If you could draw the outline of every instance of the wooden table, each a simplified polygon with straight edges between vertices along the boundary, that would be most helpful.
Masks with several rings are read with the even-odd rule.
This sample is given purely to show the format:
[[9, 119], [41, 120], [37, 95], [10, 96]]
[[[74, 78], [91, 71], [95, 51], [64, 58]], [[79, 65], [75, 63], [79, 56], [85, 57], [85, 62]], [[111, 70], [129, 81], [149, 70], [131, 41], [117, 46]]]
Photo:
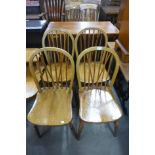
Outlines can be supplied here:
[[26, 48], [26, 65], [27, 63], [26, 68], [26, 99], [33, 97], [35, 94], [36, 96], [37, 91], [38, 91], [33, 79], [29, 70], [29, 66], [28, 66], [31, 55], [35, 52], [37, 48]]
[[69, 32], [75, 36], [79, 32], [83, 29], [89, 27], [95, 27], [103, 29], [107, 34], [108, 35], [108, 39], [111, 41], [113, 41], [118, 37], [119, 31], [111, 22], [107, 21], [105, 22], [50, 22], [46, 30], [47, 32], [47, 30], [56, 28], [59, 29], [65, 29], [69, 31]]

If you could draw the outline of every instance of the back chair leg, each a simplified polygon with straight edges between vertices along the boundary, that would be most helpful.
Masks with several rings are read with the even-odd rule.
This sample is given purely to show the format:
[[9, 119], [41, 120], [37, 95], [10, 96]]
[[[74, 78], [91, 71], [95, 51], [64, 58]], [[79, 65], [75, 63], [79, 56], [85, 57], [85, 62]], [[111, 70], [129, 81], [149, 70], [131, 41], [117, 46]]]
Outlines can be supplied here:
[[119, 121], [118, 120], [114, 122], [114, 137], [116, 137], [118, 132], [119, 125]]
[[73, 121], [72, 120], [69, 124], [69, 125], [74, 137], [77, 139], [77, 134], [75, 129], [73, 125]]
[[78, 131], [77, 139], [80, 140], [81, 133], [83, 129], [84, 125], [84, 120], [83, 122], [80, 118], [80, 121]]

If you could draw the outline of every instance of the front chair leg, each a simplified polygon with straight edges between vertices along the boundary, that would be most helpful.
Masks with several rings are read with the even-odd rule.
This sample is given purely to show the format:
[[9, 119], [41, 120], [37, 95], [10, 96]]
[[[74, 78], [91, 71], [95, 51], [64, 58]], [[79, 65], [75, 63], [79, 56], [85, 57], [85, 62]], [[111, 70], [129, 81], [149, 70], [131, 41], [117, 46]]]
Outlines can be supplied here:
[[114, 137], [116, 137], [118, 132], [119, 125], [119, 121], [118, 120], [114, 122]]
[[75, 129], [73, 125], [73, 121], [72, 120], [69, 124], [71, 130], [75, 138], [77, 139], [77, 134]]
[[83, 129], [84, 125], [84, 120], [83, 122], [80, 118], [80, 121], [78, 131], [77, 139], [80, 140], [81, 133]]
[[40, 132], [39, 133], [39, 129], [37, 125], [34, 125], [35, 130], [39, 138], [40, 137], [42, 136]]

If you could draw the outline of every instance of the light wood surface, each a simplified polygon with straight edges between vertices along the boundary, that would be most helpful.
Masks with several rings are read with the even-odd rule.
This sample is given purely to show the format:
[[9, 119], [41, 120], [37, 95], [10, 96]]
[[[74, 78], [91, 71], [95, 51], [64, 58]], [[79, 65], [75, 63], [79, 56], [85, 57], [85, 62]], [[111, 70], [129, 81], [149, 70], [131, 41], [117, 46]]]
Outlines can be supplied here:
[[[81, 82], [90, 83], [88, 82], [93, 83], [93, 82], [95, 83], [99, 82], [103, 82], [110, 79], [109, 78], [109, 76], [107, 79], [108, 74], [106, 70], [104, 72], [103, 78], [101, 75], [98, 80], [98, 77], [99, 69], [102, 70], [104, 70], [104, 66], [102, 63], [100, 67], [100, 63], [99, 62], [93, 63], [95, 62], [91, 62], [89, 65], [89, 63], [85, 63], [84, 65], [84, 63], [80, 63], [79, 68], [80, 76], [80, 80]], [[90, 78], [89, 80], [89, 76], [90, 72], [89, 74], [90, 69], [92, 73], [94, 73], [94, 79], [92, 79]], [[94, 69], [95, 66], [95, 70]], [[93, 72], [95, 71], [95, 73]]]
[[[67, 78], [66, 75], [66, 65], [65, 63], [59, 64], [61, 63], [55, 63], [57, 64], [53, 64], [49, 66], [48, 64], [47, 69], [49, 72], [50, 70], [50, 66], [51, 68], [51, 75], [49, 74], [47, 74], [48, 78], [48, 81], [51, 82], [52, 82], [52, 80], [50, 76], [52, 76], [54, 82], [58, 81], [61, 82], [61, 80], [64, 81], [69, 80], [67, 81], [71, 80], [72, 74], [72, 70], [71, 65], [68, 65], [67, 68], [68, 72], [67, 73]], [[47, 81], [47, 78], [45, 72], [43, 75], [43, 80], [46, 81]], [[61, 78], [60, 78], [55, 77], [59, 75], [60, 75], [61, 73]], [[57, 75], [56, 75], [55, 66], [57, 69]], [[45, 67], [40, 67], [42, 68], [41, 70]]]
[[[50, 83], [52, 80], [52, 87], [57, 87], [55, 88], [64, 87], [68, 87], [68, 83], [69, 81], [69, 86], [71, 90], [73, 82], [75, 69], [74, 64], [74, 62], [72, 56], [66, 51], [62, 49], [54, 47], [45, 47], [40, 49], [39, 49], [31, 56], [29, 65], [31, 73], [35, 82], [39, 92], [41, 92], [41, 87], [51, 87]], [[62, 80], [62, 77], [65, 77], [65, 81]], [[34, 64], [34, 59], [38, 61]], [[70, 66], [71, 70], [70, 71], [68, 66]], [[54, 76], [55, 74], [55, 78]], [[70, 78], [69, 76], [70, 74]]]
[[32, 123], [38, 125], [53, 125], [51, 126], [63, 125], [67, 124], [71, 121], [72, 117], [71, 100], [72, 102], [72, 92], [67, 91], [70, 89], [59, 89], [55, 90], [51, 89], [44, 89], [42, 92], [37, 94], [37, 97], [33, 106], [31, 110], [28, 115], [28, 120]]
[[26, 97], [27, 99], [33, 97], [35, 94], [36, 96], [37, 91], [38, 91], [34, 81], [30, 73], [28, 68], [27, 67], [26, 74]]
[[74, 40], [73, 35], [66, 30], [62, 29], [51, 29], [49, 30], [44, 32], [42, 39], [42, 47], [57, 47], [65, 50], [71, 54], [73, 58], [74, 56]]
[[[129, 63], [123, 63], [121, 60], [120, 62], [120, 68], [126, 81], [128, 82], [129, 80]], [[112, 49], [116, 48], [115, 47], [115, 42], [108, 42], [108, 47], [110, 47]]]
[[[30, 61], [30, 70], [38, 90], [38, 92], [37, 97], [33, 106], [28, 115], [28, 120], [32, 123], [38, 125], [47, 125], [56, 126], [68, 124], [71, 122], [72, 116], [71, 101], [72, 103], [72, 90], [74, 75], [75, 70], [74, 63], [72, 56], [66, 51], [65, 50], [53, 47], [46, 47], [39, 49], [31, 56]], [[61, 80], [61, 74], [58, 74], [58, 68], [57, 63], [60, 63], [60, 71], [62, 74], [62, 64], [63, 60], [66, 60], [66, 64], [70, 63], [71, 67], [71, 73], [70, 84], [66, 79], [66, 83], [64, 86], [63, 80], [59, 81], [59, 77]], [[56, 77], [56, 81], [53, 80], [52, 73], [51, 64], [54, 65], [54, 69], [57, 76]], [[48, 83], [48, 85], [44, 84], [45, 81], [42, 77], [43, 71], [45, 76], [46, 74], [46, 78], [47, 82], [48, 82], [52, 81], [52, 85]], [[35, 59], [38, 61], [34, 64], [33, 60]], [[65, 70], [66, 72], [66, 77], [67, 75], [67, 70]], [[42, 79], [38, 79], [39, 76]], [[43, 65], [44, 67], [42, 71], [42, 69]], [[67, 66], [66, 69], [68, 69]], [[50, 76], [47, 75], [49, 74]]]
[[[117, 120], [122, 116], [122, 112], [121, 109], [114, 99], [112, 92], [113, 85], [115, 81], [119, 69], [120, 61], [119, 63], [119, 58], [115, 51], [112, 49], [104, 47], [100, 47], [96, 46], [98, 47], [91, 47], [81, 52], [77, 59], [76, 67], [78, 83], [79, 87], [80, 109], [79, 111], [80, 119], [86, 122], [97, 123], [113, 122]], [[94, 64], [98, 64], [93, 66], [94, 71], [91, 71], [90, 66], [89, 69], [89, 76], [86, 78], [86, 75], [84, 79], [89, 79], [88, 80], [88, 86], [84, 84], [82, 86], [82, 81], [81, 79], [82, 75], [80, 69], [81, 62], [84, 58], [84, 61], [88, 60], [88, 65], [91, 66], [90, 59], [87, 55], [91, 55], [94, 59]], [[105, 80], [106, 82], [99, 84], [99, 77], [101, 77], [101, 80]], [[95, 75], [97, 75], [96, 82], [94, 79]], [[107, 75], [106, 78], [104, 77], [104, 73], [108, 74]], [[112, 66], [112, 61], [116, 62]], [[93, 81], [93, 82], [90, 81], [90, 76]], [[111, 74], [110, 71], [112, 70], [113, 67], [113, 70]], [[93, 55], [93, 51], [95, 55], [94, 57]], [[86, 83], [86, 80], [84, 80], [84, 83]], [[95, 61], [98, 60], [98, 63], [96, 62]], [[103, 66], [102, 70], [101, 66]], [[84, 57], [87, 56], [86, 58]]]
[[117, 35], [118, 37], [119, 31], [112, 23], [108, 21], [103, 21], [105, 22], [50, 22], [46, 30], [47, 32], [47, 30], [56, 28], [59, 29], [64, 29], [68, 30], [71, 34], [75, 35], [83, 29], [85, 28], [92, 27], [100, 28], [104, 30], [107, 35]]
[[122, 112], [119, 106], [115, 101], [112, 96], [110, 92], [103, 90], [91, 89], [93, 90], [87, 90], [80, 91], [79, 95], [80, 101], [80, 107], [79, 114], [81, 119], [86, 122], [97, 123], [99, 123], [104, 122], [104, 123], [108, 122], [112, 122], [116, 120], [120, 119], [121, 115], [122, 117]]
[[31, 55], [39, 48], [26, 48], [26, 63], [30, 63], [29, 62]]
[[[120, 61], [118, 56], [114, 50], [109, 48], [100, 46], [95, 46], [97, 47], [92, 47], [88, 48], [82, 52], [80, 54], [77, 59], [76, 66], [77, 76], [79, 88], [79, 90], [82, 89], [81, 78], [82, 80], [83, 76], [84, 73], [84, 83], [86, 83], [88, 80], [88, 88], [91, 88], [92, 86], [98, 88], [98, 87], [102, 88], [103, 84], [99, 82], [101, 81], [107, 81], [104, 83], [104, 87], [106, 87], [111, 90], [115, 81], [117, 74], [119, 70], [120, 65]], [[88, 75], [86, 78], [86, 64], [88, 64]], [[82, 71], [80, 71], [80, 67], [81, 63], [85, 69]], [[94, 63], [95, 64], [91, 65], [93, 61]], [[87, 85], [84, 85], [84, 87], [87, 87]], [[115, 63], [114, 64], [114, 65], [111, 64]], [[83, 74], [81, 74], [82, 72], [83, 72]], [[83, 64], [84, 62], [84, 66]], [[99, 80], [100, 78], [100, 81]]]
[[95, 46], [107, 46], [108, 38], [108, 37], [105, 31], [102, 29], [94, 27], [90, 27], [92, 28], [87, 28], [83, 29], [76, 35], [75, 42], [75, 48], [76, 56], [78, 56], [81, 52], [87, 48]]
[[80, 4], [80, 8], [81, 20], [84, 21], [98, 21], [99, 14], [98, 5], [96, 4]]

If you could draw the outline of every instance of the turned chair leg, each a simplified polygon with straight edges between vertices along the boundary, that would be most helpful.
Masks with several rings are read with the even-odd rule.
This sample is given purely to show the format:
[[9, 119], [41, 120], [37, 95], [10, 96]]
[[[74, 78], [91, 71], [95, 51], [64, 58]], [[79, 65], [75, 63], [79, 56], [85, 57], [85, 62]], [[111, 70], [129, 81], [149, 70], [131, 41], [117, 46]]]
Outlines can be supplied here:
[[84, 122], [80, 119], [79, 127], [78, 130], [77, 139], [80, 140], [81, 133], [83, 129], [84, 125]]
[[77, 139], [77, 134], [75, 129], [73, 125], [73, 121], [72, 120], [69, 124], [71, 130], [74, 137]]
[[117, 121], [114, 122], [114, 137], [116, 137], [118, 133], [119, 123], [118, 119]]

